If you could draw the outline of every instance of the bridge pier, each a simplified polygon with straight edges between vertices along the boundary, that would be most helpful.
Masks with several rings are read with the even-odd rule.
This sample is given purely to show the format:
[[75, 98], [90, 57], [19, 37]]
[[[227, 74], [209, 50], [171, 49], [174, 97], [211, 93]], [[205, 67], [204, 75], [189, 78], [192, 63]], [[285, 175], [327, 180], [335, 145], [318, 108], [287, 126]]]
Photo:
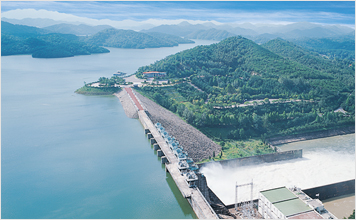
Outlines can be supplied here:
[[163, 164], [168, 163], [168, 160], [166, 156], [162, 156], [161, 159], [161, 163]]
[[157, 156], [160, 157], [164, 156], [164, 154], [162, 150], [157, 150]]
[[158, 144], [153, 144], [153, 147], [155, 151], [160, 150], [160, 148]]
[[154, 138], [150, 138], [150, 142], [152, 146], [153, 144], [157, 143], [155, 139]]
[[177, 166], [178, 162], [178, 158], [176, 158], [166, 142], [147, 115], [145, 111], [138, 111], [139, 118], [144, 127], [149, 129], [148, 133], [153, 135], [153, 137], [149, 139], [151, 144], [156, 151], [159, 158], [160, 156], [161, 163], [165, 165], [165, 171], [169, 173], [172, 177], [176, 185], [181, 193], [183, 197], [188, 199], [188, 201], [196, 214], [198, 218], [211, 219], [217, 219], [219, 218], [211, 207], [207, 200], [206, 200], [198, 187], [194, 188], [190, 188], [186, 181], [185, 176], [182, 176], [180, 171]]

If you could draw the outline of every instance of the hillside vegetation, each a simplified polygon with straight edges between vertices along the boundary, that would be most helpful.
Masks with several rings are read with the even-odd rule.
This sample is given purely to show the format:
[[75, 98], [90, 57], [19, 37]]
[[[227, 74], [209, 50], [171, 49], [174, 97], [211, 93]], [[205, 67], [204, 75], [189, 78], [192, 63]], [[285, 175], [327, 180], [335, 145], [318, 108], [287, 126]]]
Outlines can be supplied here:
[[[200, 46], [167, 57], [150, 65], [139, 68], [136, 74], [140, 77], [143, 71], [166, 71], [173, 85], [162, 87], [142, 87], [140, 91], [164, 107], [175, 113], [216, 141], [237, 141], [252, 138], [258, 138], [263, 141], [268, 137], [288, 135], [335, 128], [343, 126], [354, 125], [355, 103], [355, 87], [354, 62], [350, 65], [342, 61], [326, 59], [317, 54], [301, 48], [289, 42], [278, 39], [261, 46], [243, 37], [232, 37], [215, 44], [207, 46]], [[340, 107], [347, 111], [347, 113], [333, 112]]]
[[148, 48], [169, 47], [176, 46], [181, 43], [195, 43], [192, 41], [183, 39], [172, 35], [164, 34], [159, 35], [156, 33], [149, 33], [151, 34], [142, 33], [130, 30], [120, 30], [112, 28], [111, 29], [107, 29], [100, 32], [84, 40], [87, 43], [98, 46], [114, 47], [119, 48], [128, 48], [141, 49]]
[[104, 48], [87, 44], [81, 41], [77, 36], [70, 34], [48, 33], [49, 31], [43, 29], [21, 25], [15, 25], [2, 21], [1, 46], [1, 55], [3, 56], [7, 55], [30, 54], [35, 58], [52, 58], [71, 57], [77, 55], [89, 55], [95, 53], [106, 53], [110, 51]]
[[44, 28], [44, 29], [52, 32], [65, 34], [84, 35], [91, 35], [96, 34], [96, 33], [106, 29], [112, 28], [111, 26], [107, 25], [103, 25], [91, 26], [83, 24], [78, 25], [68, 24], [63, 23], [61, 24], [57, 24], [45, 27]]
[[[107, 53], [111, 51], [101, 46], [124, 48], [132, 48], [136, 49], [166, 47], [171, 47], [186, 43], [193, 43], [195, 42], [172, 35], [159, 33], [152, 33], [146, 34], [128, 30], [119, 30], [112, 28], [104, 29], [111, 26], [95, 26], [60, 24], [48, 27], [44, 29], [22, 25], [14, 25], [10, 23], [2, 21], [1, 45], [2, 49], [1, 54], [3, 56], [9, 55], [30, 54], [35, 58], [53, 58], [70, 57], [78, 55], [88, 55], [96, 53]], [[63, 34], [66, 33], [84, 34], [97, 33], [93, 35], [85, 37], [72, 34]], [[62, 32], [60, 33], [53, 33], [55, 32]]]
[[352, 34], [346, 35], [342, 37], [334, 38], [319, 38], [315, 39], [311, 38], [296, 39], [292, 41], [298, 45], [311, 51], [324, 55], [330, 59], [345, 59], [354, 62], [355, 60], [355, 33], [353, 32]]

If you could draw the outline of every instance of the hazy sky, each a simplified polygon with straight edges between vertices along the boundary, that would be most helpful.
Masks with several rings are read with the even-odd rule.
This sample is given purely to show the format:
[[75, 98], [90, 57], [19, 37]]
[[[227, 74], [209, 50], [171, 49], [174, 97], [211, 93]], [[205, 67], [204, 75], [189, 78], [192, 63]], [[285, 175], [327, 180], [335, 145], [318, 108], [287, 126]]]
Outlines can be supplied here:
[[[2, 1], [1, 4], [2, 17], [15, 18], [33, 17], [49, 16], [47, 11], [51, 11], [51, 16], [63, 17], [67, 14], [82, 17], [98, 20], [105, 19], [116, 21], [131, 20], [140, 22], [149, 20], [160, 23], [171, 23], [175, 20], [183, 20], [215, 21], [224, 23], [229, 22], [242, 23], [246, 22], [259, 23], [286, 23], [307, 21], [324, 24], [341, 24], [350, 26], [354, 26], [355, 20], [355, 1], [260, 1], [256, 2], [252, 1], [162, 1], [155, 2], [149, 1], [134, 1], [130, 2], [124, 1], [99, 1], [95, 2], [77, 1], [59, 1], [55, 2], [43, 1]], [[18, 10], [20, 9], [36, 9], [34, 10]]]

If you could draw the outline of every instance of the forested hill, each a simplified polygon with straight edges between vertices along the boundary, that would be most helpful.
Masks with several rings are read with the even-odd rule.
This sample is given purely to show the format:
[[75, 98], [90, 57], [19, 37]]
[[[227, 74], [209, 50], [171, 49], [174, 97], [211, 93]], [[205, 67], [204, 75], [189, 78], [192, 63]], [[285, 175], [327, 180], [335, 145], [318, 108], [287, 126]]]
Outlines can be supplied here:
[[336, 38], [327, 38], [311, 39], [313, 38], [296, 39], [292, 40], [292, 42], [302, 47], [326, 56], [333, 59], [333, 58], [346, 59], [351, 61], [355, 61], [355, 32]]
[[346, 60], [340, 60], [330, 59], [315, 52], [311, 52], [283, 39], [278, 38], [261, 45], [265, 48], [283, 57], [297, 62], [301, 64], [309, 67], [313, 69], [322, 71], [333, 74], [343, 74], [354, 75], [354, 70], [355, 72], [354, 66], [351, 65], [351, 69], [349, 65], [353, 63], [353, 62]]
[[225, 30], [219, 30], [212, 28], [213, 29], [203, 30], [197, 30], [185, 36], [190, 39], [197, 39], [210, 40], [214, 40], [219, 41], [223, 39], [225, 39], [229, 37], [236, 36], [236, 34], [231, 33]]
[[[277, 47], [279, 51], [285, 51], [279, 55], [243, 37], [232, 37], [216, 44], [205, 46], [200, 46], [169, 56], [162, 60], [150, 65], [139, 68], [136, 75], [140, 77], [144, 71], [162, 71], [167, 72], [169, 78], [177, 78], [190, 77], [192, 83], [197, 86], [208, 94], [219, 96], [227, 96], [232, 100], [242, 103], [245, 99], [284, 98], [301, 97], [304, 99], [312, 99], [324, 97], [324, 105], [329, 105], [333, 108], [337, 108], [346, 99], [347, 95], [355, 91], [354, 63], [346, 67], [352, 70], [338, 68], [341, 64], [335, 64], [325, 61], [325, 66], [320, 66], [312, 64], [319, 61], [312, 55], [292, 44], [282, 41], [278, 44], [270, 44], [271, 48]], [[308, 62], [304, 62], [304, 56], [315, 59]]]
[[45, 27], [43, 28], [52, 32], [65, 34], [84, 35], [91, 35], [96, 34], [96, 33], [106, 29], [112, 28], [112, 26], [106, 25], [88, 26], [90, 25], [81, 24], [77, 25], [69, 24], [61, 23], [63, 24], [57, 24]]
[[192, 41], [185, 41], [181, 37], [178, 42], [176, 36], [169, 37], [169, 35], [165, 34], [158, 36], [154, 33], [148, 34], [138, 32], [130, 30], [122, 30], [111, 28], [112, 29], [107, 29], [100, 32], [90, 37], [85, 40], [87, 43], [92, 44], [98, 46], [103, 46], [121, 48], [131, 48], [140, 49], [149, 48], [168, 47], [177, 46], [180, 42], [191, 43], [195, 43]]
[[143, 67], [138, 70], [138, 75], [143, 72], [149, 70], [164, 71], [168, 73], [169, 77], [186, 77], [195, 74], [205, 74], [227, 76], [236, 76], [244, 78], [248, 78], [252, 75], [261, 75], [276, 78], [280, 76], [287, 76], [296, 78], [301, 77], [306, 79], [313, 78], [322, 79], [332, 78], [331, 75], [308, 67], [296, 62], [284, 58], [245, 38], [239, 36], [229, 38], [224, 40], [219, 43], [207, 46], [200, 46], [170, 56], [149, 66]]
[[[137, 76], [142, 76], [142, 71], [166, 71], [170, 82], [174, 82], [172, 86], [159, 87], [155, 86], [147, 86], [137, 89], [164, 107], [178, 114], [189, 123], [199, 128], [209, 136], [218, 141], [235, 140], [244, 140], [251, 137], [263, 139], [267, 137], [305, 133], [346, 126], [354, 126], [355, 120], [355, 84], [354, 63], [345, 67], [336, 60], [319, 60], [319, 55], [306, 51], [295, 45], [286, 41], [276, 40], [265, 45], [267, 49], [243, 37], [231, 37], [219, 43], [207, 46], [199, 46], [167, 57], [150, 65], [138, 69]], [[231, 145], [224, 148], [227, 155], [232, 145]]]
[[182, 38], [178, 36], [174, 35], [161, 33], [157, 32], [147, 32], [146, 34], [150, 35], [154, 37], [162, 40], [163, 41], [167, 41], [172, 43], [172, 44], [177, 46], [179, 44], [185, 44], [194, 43], [194, 41], [188, 39]]
[[7, 22], [1, 21], [1, 34], [13, 35], [17, 37], [23, 37], [38, 36], [38, 35], [50, 33], [50, 31], [43, 29], [29, 26], [23, 25], [15, 25]]
[[1, 32], [1, 56], [9, 55], [30, 54], [36, 58], [50, 58], [71, 57], [77, 55], [89, 55], [93, 53], [106, 53], [110, 51], [101, 47], [89, 45], [81, 41], [77, 36], [69, 34], [49, 33], [49, 31], [43, 29], [21, 25], [15, 25], [2, 21]]

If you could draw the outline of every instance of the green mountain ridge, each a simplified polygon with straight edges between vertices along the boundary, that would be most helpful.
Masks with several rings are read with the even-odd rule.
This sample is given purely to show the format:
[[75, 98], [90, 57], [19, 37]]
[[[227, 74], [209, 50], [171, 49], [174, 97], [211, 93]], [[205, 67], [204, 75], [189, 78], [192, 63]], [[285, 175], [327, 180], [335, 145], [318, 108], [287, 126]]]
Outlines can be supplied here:
[[354, 73], [354, 69], [349, 67], [352, 62], [346, 62], [331, 60], [320, 55], [318, 53], [309, 51], [291, 42], [278, 38], [261, 45], [265, 48], [283, 57], [297, 62], [310, 68], [317, 70], [323, 71], [329, 73], [335, 74], [337, 73], [353, 75]]
[[[194, 43], [194, 41], [167, 34], [155, 33], [146, 34], [128, 30], [119, 30], [112, 28], [106, 29], [99, 32], [92, 36], [87, 37], [77, 36], [73, 34], [55, 33], [47, 29], [32, 27], [24, 25], [14, 25], [10, 23], [2, 21], [2, 32], [1, 36], [2, 42], [1, 44], [2, 48], [1, 55], [4, 56], [8, 55], [29, 54], [36, 58], [53, 58], [70, 57], [78, 55], [89, 55], [95, 53], [107, 53], [111, 51], [101, 46], [124, 48], [133, 48], [140, 49], [147, 48], [170, 47], [185, 43]], [[63, 24], [52, 27], [53, 31], [73, 32], [73, 28], [78, 28], [78, 33], [91, 31], [95, 32], [99, 29], [107, 28], [104, 26], [95, 26], [91, 27], [86, 25], [72, 25]]]
[[103, 25], [91, 26], [82, 24], [78, 25], [69, 24], [61, 23], [62, 24], [57, 24], [45, 27], [43, 29], [53, 32], [58, 33], [66, 34], [83, 35], [91, 35], [96, 34], [96, 33], [106, 29], [112, 28], [112, 26], [107, 25]]
[[213, 40], [220, 40], [218, 41], [225, 39], [229, 37], [235, 36], [237, 35], [224, 30], [218, 30], [214, 28], [211, 29], [205, 30], [198, 30], [187, 35], [185, 36], [190, 39], [194, 39]]
[[156, 38], [161, 39], [161, 40], [170, 42], [176, 46], [179, 44], [185, 44], [194, 43], [194, 41], [184, 38], [179, 37], [175, 35], [167, 34], [156, 32], [147, 32], [146, 34], [150, 35]]
[[[112, 28], [101, 31], [96, 34], [85, 39], [85, 43], [86, 42], [93, 45], [100, 46], [112, 47], [121, 48], [130, 48], [141, 49], [148, 48], [169, 47], [176, 46], [179, 44], [176, 36], [170, 38], [169, 35], [164, 35], [158, 36], [154, 33], [149, 34], [128, 30], [116, 29]], [[180, 39], [181, 42], [193, 42], [191, 41], [184, 41], [184, 39]]]
[[25, 38], [33, 36], [41, 35], [42, 34], [46, 34], [50, 33], [50, 31], [43, 29], [40, 28], [23, 25], [15, 25], [8, 22], [2, 21], [1, 22], [1, 34], [13, 35], [14, 36], [21, 38]]
[[81, 41], [77, 36], [70, 34], [50, 33], [46, 30], [38, 28], [21, 25], [15, 25], [2, 21], [1, 46], [1, 55], [3, 56], [7, 55], [30, 54], [35, 58], [54, 58], [71, 57], [77, 55], [89, 55], [95, 53], [106, 53], [111, 51], [101, 47], [89, 45]]
[[342, 36], [335, 38], [317, 38], [319, 39], [307, 38], [296, 39], [290, 40], [294, 43], [304, 48], [309, 50], [326, 56], [332, 59], [336, 58], [337, 59], [346, 59], [354, 63], [355, 57], [355, 32], [350, 33], [350, 34]]
[[[260, 138], [263, 142], [266, 138], [319, 131], [354, 125], [355, 121], [355, 84], [354, 63], [345, 67], [342, 61], [323, 58], [319, 54], [308, 51], [290, 42], [278, 38], [261, 46], [248, 39], [239, 36], [226, 39], [218, 43], [207, 46], [199, 46], [167, 57], [150, 65], [139, 68], [135, 75], [141, 77], [143, 71], [162, 71], [167, 72], [167, 77], [173, 85], [164, 87], [148, 86], [137, 89], [142, 93], [181, 117], [223, 146], [223, 153], [227, 154], [230, 148], [224, 149], [225, 141], [230, 143], [251, 138]], [[341, 107], [346, 111], [346, 113], [334, 112]]]
[[208, 46], [199, 46], [168, 57], [149, 66], [140, 68], [137, 73], [139, 73], [153, 69], [157, 71], [166, 71], [170, 77], [185, 77], [206, 72], [212, 75], [227, 75], [236, 74], [242, 77], [245, 75], [251, 75], [253, 72], [258, 75], [265, 74], [278, 78], [281, 75], [287, 75], [291, 77], [302, 77], [306, 79], [311, 78], [333, 78], [330, 75], [310, 68], [284, 58], [258, 45], [252, 41], [239, 36], [240, 37], [232, 37], [224, 40], [219, 43]]

